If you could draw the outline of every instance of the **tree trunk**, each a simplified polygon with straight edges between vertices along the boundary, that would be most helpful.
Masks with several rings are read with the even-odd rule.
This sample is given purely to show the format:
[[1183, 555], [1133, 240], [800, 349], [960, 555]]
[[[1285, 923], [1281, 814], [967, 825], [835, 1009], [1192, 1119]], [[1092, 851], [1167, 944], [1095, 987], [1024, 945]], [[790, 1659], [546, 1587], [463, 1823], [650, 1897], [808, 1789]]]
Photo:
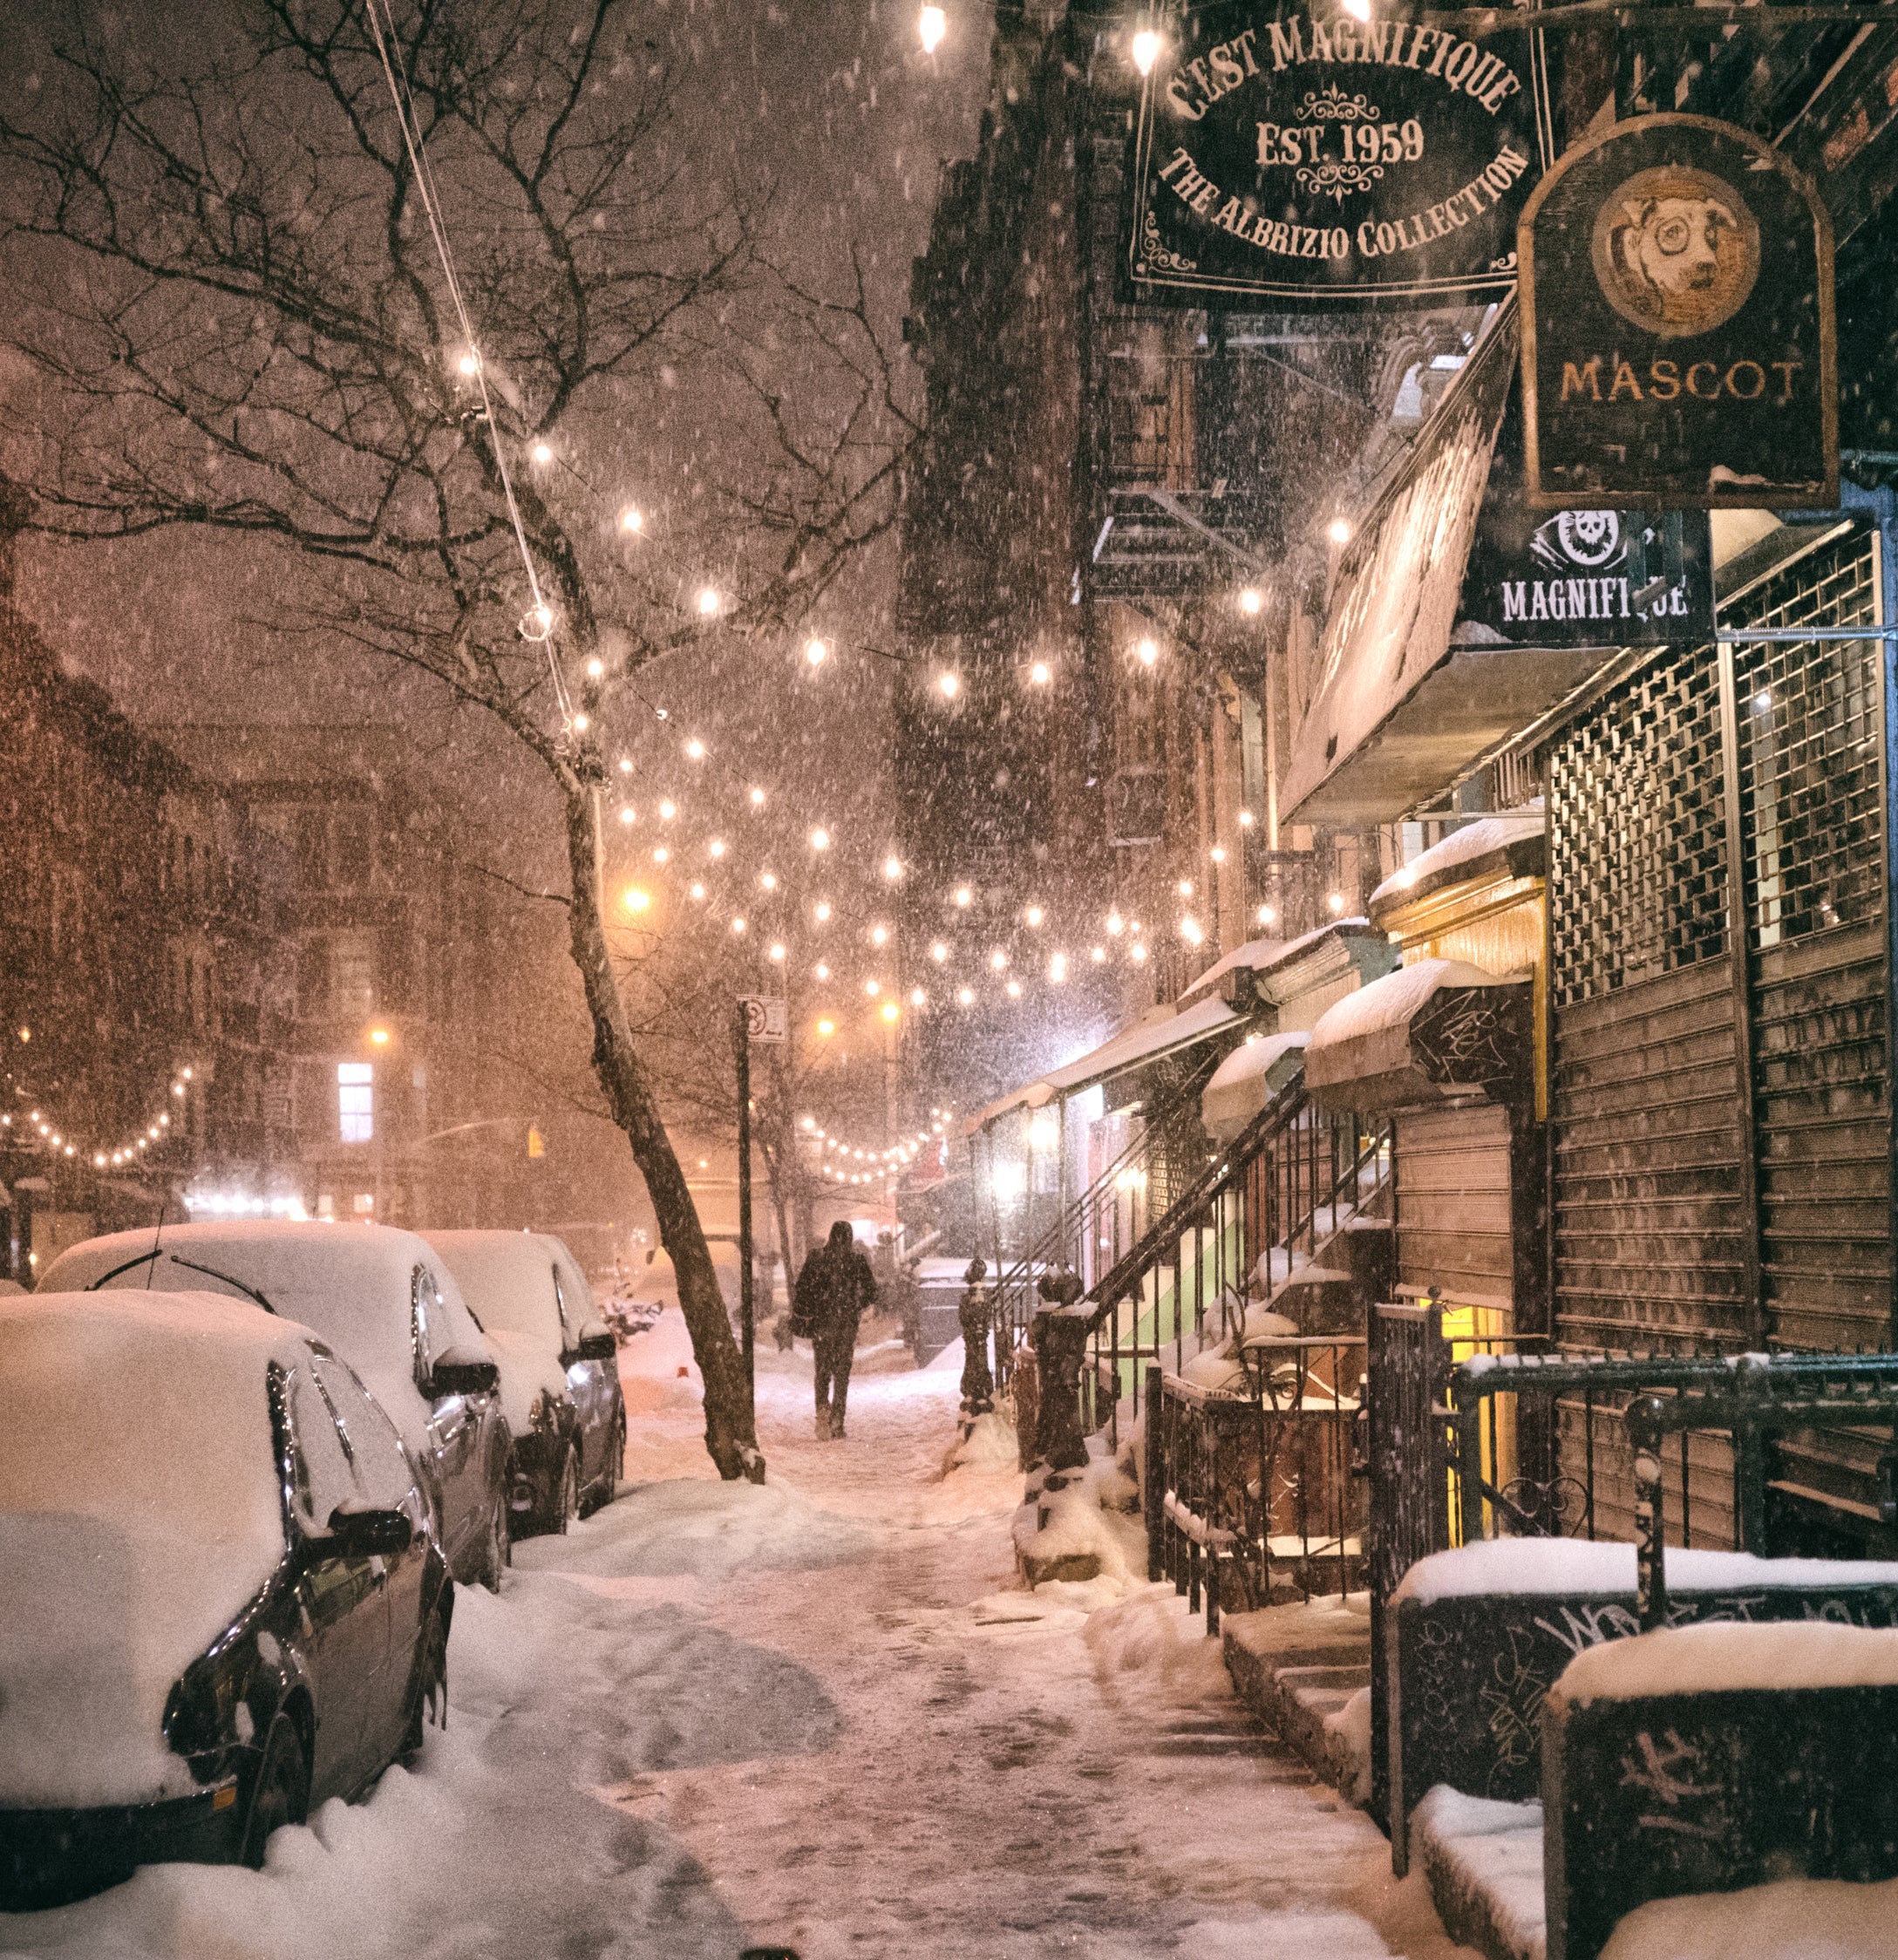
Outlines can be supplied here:
[[583, 782], [563, 782], [571, 888], [570, 947], [582, 979], [594, 1031], [593, 1065], [615, 1121], [627, 1137], [655, 1209], [661, 1241], [674, 1265], [679, 1300], [704, 1380], [706, 1446], [722, 1478], [763, 1482], [765, 1474], [743, 1365], [697, 1210], [658, 1112], [647, 1072], [637, 1054], [609, 958], [604, 929], [599, 810], [596, 793]]

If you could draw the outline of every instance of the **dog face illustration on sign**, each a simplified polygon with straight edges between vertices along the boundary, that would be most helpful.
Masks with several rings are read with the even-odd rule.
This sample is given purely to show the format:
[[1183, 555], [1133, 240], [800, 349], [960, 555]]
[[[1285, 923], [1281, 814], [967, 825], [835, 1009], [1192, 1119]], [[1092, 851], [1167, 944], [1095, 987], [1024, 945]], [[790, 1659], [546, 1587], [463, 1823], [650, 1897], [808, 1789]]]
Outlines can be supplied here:
[[1603, 295], [1621, 316], [1663, 338], [1689, 337], [1711, 331], [1734, 316], [1752, 293], [1761, 263], [1759, 227], [1749, 208], [1732, 186], [1715, 175], [1678, 165], [1636, 172], [1603, 204], [1594, 227], [1593, 261]]

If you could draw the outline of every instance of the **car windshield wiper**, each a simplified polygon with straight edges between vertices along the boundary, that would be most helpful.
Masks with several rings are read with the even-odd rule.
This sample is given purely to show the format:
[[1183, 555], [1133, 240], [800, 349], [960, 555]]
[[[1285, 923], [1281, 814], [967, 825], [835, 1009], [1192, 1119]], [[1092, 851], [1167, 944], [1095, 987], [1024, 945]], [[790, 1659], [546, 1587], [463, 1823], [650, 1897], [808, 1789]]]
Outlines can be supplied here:
[[168, 1256], [173, 1263], [217, 1278], [244, 1294], [268, 1312], [276, 1315], [276, 1310], [262, 1291], [233, 1276], [216, 1269], [185, 1259], [173, 1251]]
[[112, 1279], [140, 1264], [157, 1260], [161, 1249], [155, 1245], [152, 1249], [125, 1262], [89, 1283], [84, 1290], [97, 1290], [105, 1286]]

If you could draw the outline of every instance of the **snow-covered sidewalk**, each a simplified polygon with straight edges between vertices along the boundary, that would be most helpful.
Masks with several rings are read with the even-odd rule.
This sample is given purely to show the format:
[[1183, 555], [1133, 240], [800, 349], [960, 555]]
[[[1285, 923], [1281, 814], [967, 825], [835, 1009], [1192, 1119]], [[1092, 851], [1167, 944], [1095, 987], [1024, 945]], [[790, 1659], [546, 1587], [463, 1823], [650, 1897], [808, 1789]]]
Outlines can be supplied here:
[[772, 1480], [764, 1488], [718, 1484], [700, 1445], [697, 1385], [676, 1314], [625, 1350], [631, 1489], [567, 1538], [524, 1543], [500, 1596], [461, 1593], [451, 1654], [451, 1723], [412, 1773], [392, 1770], [364, 1806], [328, 1806], [309, 1828], [279, 1833], [264, 1873], [166, 1866], [76, 1908], [0, 1921], [0, 1956], [84, 1960], [307, 1956], [718, 1956], [779, 1943], [804, 1956], [1209, 1956], [1211, 1960], [1445, 1960], [1451, 1952], [1418, 1880], [1394, 1885], [1384, 1839], [1245, 1716], [1218, 1657], [1169, 1589], [1109, 1579], [1024, 1593], [1014, 1576], [1008, 1528], [1022, 1485], [1011, 1464], [940, 1472], [954, 1429], [959, 1347], [919, 1373], [880, 1355], [852, 1382], [848, 1441], [813, 1440], [808, 1359], [760, 1352], [759, 1420]]

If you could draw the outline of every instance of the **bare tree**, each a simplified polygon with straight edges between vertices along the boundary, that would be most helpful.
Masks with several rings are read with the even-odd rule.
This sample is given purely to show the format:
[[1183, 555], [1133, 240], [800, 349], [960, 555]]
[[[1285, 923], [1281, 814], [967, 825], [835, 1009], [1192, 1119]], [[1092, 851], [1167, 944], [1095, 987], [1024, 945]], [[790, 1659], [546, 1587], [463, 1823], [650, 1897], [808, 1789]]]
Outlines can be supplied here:
[[[705, 1384], [706, 1446], [723, 1476], [764, 1475], [741, 1370], [702, 1230], [611, 961], [602, 891], [602, 735], [633, 676], [710, 630], [662, 550], [627, 554], [612, 512], [520, 464], [534, 443], [579, 459], [645, 425], [663, 364], [718, 362], [752, 446], [704, 503], [730, 588], [716, 630], [756, 634], [786, 626], [888, 525], [907, 422], [894, 360], [872, 324], [860, 276], [834, 303], [774, 276], [758, 244], [759, 185], [715, 182], [683, 146], [674, 79], [621, 0], [415, 0], [398, 17], [380, 0], [248, 0], [223, 39], [141, 57], [133, 25], [94, 31], [78, 13], [53, 39], [31, 111], [0, 118], [9, 305], [0, 336], [39, 371], [41, 396], [10, 430], [44, 530], [71, 540], [119, 539], [184, 525], [278, 545], [305, 566], [303, 622], [409, 665], [493, 719], [541, 765], [558, 809], [569, 942], [593, 1027], [592, 1069], [650, 1191]], [[437, 227], [458, 259], [459, 300], [438, 264]], [[772, 379], [789, 371], [810, 378], [794, 395]]]

